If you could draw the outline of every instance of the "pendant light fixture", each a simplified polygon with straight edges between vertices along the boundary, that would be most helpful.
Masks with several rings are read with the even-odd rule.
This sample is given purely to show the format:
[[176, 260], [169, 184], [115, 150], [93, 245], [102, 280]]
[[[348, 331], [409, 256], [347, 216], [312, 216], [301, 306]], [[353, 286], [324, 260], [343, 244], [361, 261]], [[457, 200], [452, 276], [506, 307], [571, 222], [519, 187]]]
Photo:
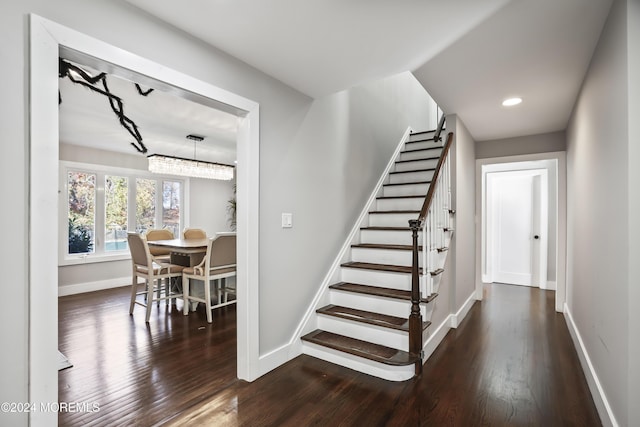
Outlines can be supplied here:
[[234, 173], [234, 167], [229, 165], [211, 162], [196, 160], [196, 144], [204, 139], [202, 136], [190, 134], [185, 138], [194, 141], [194, 158], [190, 159], [179, 157], [154, 154], [148, 156], [148, 165], [149, 171], [153, 173], [174, 175], [199, 178], [223, 180], [229, 180], [233, 179]]

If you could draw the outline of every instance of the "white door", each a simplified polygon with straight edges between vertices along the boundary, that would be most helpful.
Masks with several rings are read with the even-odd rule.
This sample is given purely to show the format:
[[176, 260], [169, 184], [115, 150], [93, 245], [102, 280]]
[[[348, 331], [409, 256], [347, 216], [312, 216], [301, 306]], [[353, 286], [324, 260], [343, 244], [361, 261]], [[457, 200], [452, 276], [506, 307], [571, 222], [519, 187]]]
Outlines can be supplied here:
[[489, 263], [492, 281], [511, 284], [533, 286], [541, 286], [543, 281], [546, 282], [546, 242], [546, 237], [542, 230], [546, 230], [546, 204], [541, 194], [546, 184], [546, 171], [540, 170], [517, 171], [493, 173], [487, 175], [488, 191], [488, 198], [489, 250], [490, 254]]

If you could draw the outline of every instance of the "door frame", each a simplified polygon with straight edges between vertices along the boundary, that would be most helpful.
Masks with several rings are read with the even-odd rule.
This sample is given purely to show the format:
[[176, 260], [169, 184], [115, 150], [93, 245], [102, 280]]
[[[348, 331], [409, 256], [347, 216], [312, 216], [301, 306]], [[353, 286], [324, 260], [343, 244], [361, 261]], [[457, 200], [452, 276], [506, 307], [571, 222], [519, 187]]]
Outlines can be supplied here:
[[[483, 300], [483, 267], [486, 263], [486, 255], [484, 249], [486, 234], [484, 211], [486, 201], [484, 191], [486, 183], [486, 173], [483, 173], [483, 167], [491, 165], [499, 165], [509, 163], [520, 163], [524, 167], [526, 162], [531, 162], [530, 168], [545, 169], [556, 174], [556, 253], [555, 257], [556, 265], [556, 295], [555, 308], [557, 312], [563, 312], [566, 295], [566, 252], [567, 232], [566, 213], [567, 209], [566, 186], [566, 152], [551, 152], [532, 154], [489, 158], [476, 160], [476, 288], [476, 300]], [[544, 166], [534, 166], [540, 163]]]
[[[58, 346], [57, 315], [58, 282], [57, 278], [58, 260], [57, 206], [58, 202], [58, 56], [84, 55], [121, 67], [198, 96], [200, 100], [207, 100], [210, 105], [237, 115], [239, 123], [237, 142], [237, 202], [244, 207], [237, 214], [237, 343], [238, 353], [237, 374], [240, 379], [251, 381], [260, 376], [259, 357], [259, 274], [258, 240], [259, 220], [259, 103], [240, 96], [36, 15], [30, 14], [29, 135], [29, 165], [28, 308], [29, 329], [28, 350], [29, 402], [58, 402], [57, 350]], [[30, 425], [57, 425], [57, 413], [37, 412], [30, 414]]]
[[540, 184], [538, 190], [532, 189], [532, 195], [538, 203], [532, 202], [532, 215], [531, 234], [541, 235], [535, 246], [532, 239], [530, 244], [532, 260], [532, 272], [530, 283], [526, 285], [543, 289], [547, 289], [547, 280], [548, 232], [548, 205], [549, 195], [548, 178], [549, 172], [547, 168], [520, 168], [505, 170], [492, 170], [492, 165], [488, 165], [482, 169], [486, 180], [485, 192], [484, 196], [487, 200], [483, 214], [483, 225], [486, 229], [486, 240], [483, 246], [485, 253], [485, 262], [483, 274], [484, 283], [496, 281], [496, 260], [499, 254], [496, 252], [497, 244], [496, 238], [499, 226], [494, 229], [494, 222], [497, 218], [492, 216], [498, 214], [494, 210], [495, 206], [493, 204], [497, 202], [494, 186], [498, 184], [499, 180], [507, 179], [511, 176], [515, 177], [522, 176], [540, 177]]

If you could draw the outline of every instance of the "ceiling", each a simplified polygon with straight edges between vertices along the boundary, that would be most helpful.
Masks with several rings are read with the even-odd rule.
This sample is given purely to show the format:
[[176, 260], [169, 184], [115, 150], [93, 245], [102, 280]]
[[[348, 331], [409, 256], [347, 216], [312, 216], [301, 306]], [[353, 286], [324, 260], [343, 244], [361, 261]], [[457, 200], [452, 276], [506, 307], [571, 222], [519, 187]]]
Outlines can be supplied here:
[[[458, 114], [476, 140], [494, 139], [561, 130], [565, 128], [577, 94], [612, 1], [608, 0], [414, 0], [309, 0], [294, 2], [283, 0], [182, 0], [126, 0], [133, 5], [247, 63], [312, 97], [320, 97], [362, 83], [405, 71], [411, 71], [446, 112]], [[519, 106], [508, 110], [499, 105], [504, 97], [519, 94], [525, 101]]]
[[[317, 98], [363, 83], [410, 70], [446, 113], [457, 113], [476, 141], [488, 140], [564, 130], [612, 0], [402, 0], [309, 0], [294, 2], [283, 0], [185, 0], [178, 2], [167, 0], [125, 0], [137, 7], [257, 68], [305, 94]], [[193, 101], [170, 91], [156, 90], [146, 97], [138, 95], [130, 76], [126, 79], [110, 74], [108, 80], [112, 92], [125, 100], [125, 113], [135, 121], [150, 153], [194, 158], [194, 143], [184, 138], [189, 134], [205, 135], [205, 140], [197, 144], [195, 155], [198, 159], [230, 164], [235, 161], [236, 117]], [[60, 140], [66, 143], [134, 154], [133, 139], [118, 122], [105, 97], [60, 78]], [[520, 106], [509, 108], [500, 106], [504, 98], [517, 95], [525, 100]]]
[[[161, 90], [155, 90], [146, 96], [140, 95], [133, 82], [111, 73], [107, 76], [108, 87], [113, 94], [123, 99], [125, 115], [134, 121], [150, 154], [161, 154], [233, 165], [236, 159], [236, 136], [238, 120], [236, 116]], [[110, 106], [107, 97], [73, 82], [68, 78], [61, 78], [58, 83], [62, 102], [59, 107], [59, 139], [64, 143], [136, 155], [137, 151], [130, 143], [136, 141], [120, 123]], [[99, 72], [89, 66], [75, 63], [92, 76], [97, 76]], [[206, 138], [201, 142], [195, 143], [185, 137], [190, 134], [200, 135]], [[152, 86], [142, 86], [143, 91]]]

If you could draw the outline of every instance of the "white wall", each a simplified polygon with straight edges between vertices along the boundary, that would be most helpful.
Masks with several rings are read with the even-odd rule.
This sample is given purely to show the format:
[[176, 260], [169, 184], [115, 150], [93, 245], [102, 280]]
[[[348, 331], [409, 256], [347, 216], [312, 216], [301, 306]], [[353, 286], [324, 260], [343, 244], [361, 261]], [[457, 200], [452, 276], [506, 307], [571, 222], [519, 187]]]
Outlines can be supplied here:
[[233, 197], [233, 181], [226, 181], [203, 179], [197, 179], [191, 178], [189, 185], [189, 216], [185, 226], [204, 229], [209, 237], [213, 237], [216, 232], [231, 231], [230, 225], [227, 212], [228, 200]]
[[[598, 378], [605, 396], [618, 423], [625, 426], [637, 424], [639, 418], [629, 419], [630, 410], [638, 402], [629, 398], [630, 383], [628, 366], [639, 362], [629, 359], [630, 342], [638, 343], [637, 324], [629, 325], [630, 309], [638, 310], [638, 299], [630, 303], [630, 289], [637, 287], [639, 282], [630, 280], [630, 264], [637, 264], [638, 258], [629, 260], [630, 242], [638, 239], [637, 226], [629, 227], [630, 221], [637, 221], [638, 217], [630, 218], [632, 203], [637, 207], [637, 193], [631, 200], [627, 197], [637, 191], [637, 181], [631, 182], [629, 158], [631, 146], [639, 141], [630, 139], [629, 123], [639, 119], [629, 115], [627, 44], [627, 1], [622, 0], [614, 2], [589, 68], [567, 129], [567, 167], [568, 225], [567, 307], [585, 346], [577, 351], [587, 354], [591, 361], [594, 375]], [[596, 396], [602, 418], [604, 411], [602, 401]], [[633, 152], [638, 160], [636, 148]], [[591, 390], [597, 395], [597, 388]]]

